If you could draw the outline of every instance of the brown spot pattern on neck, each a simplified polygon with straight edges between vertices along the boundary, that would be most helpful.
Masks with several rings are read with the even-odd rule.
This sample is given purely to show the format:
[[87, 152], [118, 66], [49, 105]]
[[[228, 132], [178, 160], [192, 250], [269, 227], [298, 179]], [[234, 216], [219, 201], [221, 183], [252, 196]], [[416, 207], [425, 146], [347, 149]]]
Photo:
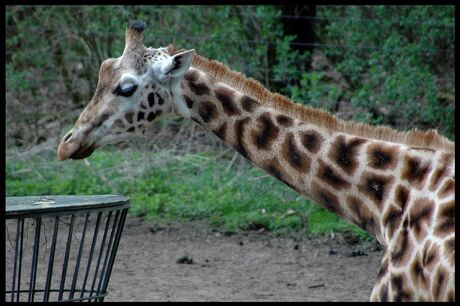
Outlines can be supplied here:
[[286, 137], [282, 145], [282, 154], [285, 160], [294, 168], [298, 171], [302, 173], [307, 173], [310, 168], [311, 159], [303, 152], [298, 149], [295, 140], [293, 133], [289, 133]]
[[255, 146], [259, 149], [265, 150], [269, 150], [271, 147], [271, 145], [277, 137], [279, 133], [279, 129], [273, 122], [268, 112], [261, 115], [258, 119], [261, 127], [260, 131], [257, 133], [253, 133], [253, 137]]

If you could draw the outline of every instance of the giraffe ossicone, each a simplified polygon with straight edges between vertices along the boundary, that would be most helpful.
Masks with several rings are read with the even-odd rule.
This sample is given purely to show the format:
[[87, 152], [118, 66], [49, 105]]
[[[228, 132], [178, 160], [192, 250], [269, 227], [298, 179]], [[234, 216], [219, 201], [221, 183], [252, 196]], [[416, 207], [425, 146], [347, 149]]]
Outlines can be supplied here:
[[455, 301], [455, 143], [433, 131], [418, 131], [400, 132], [393, 129], [340, 120], [328, 112], [296, 104], [284, 96], [271, 92], [258, 82], [230, 69], [221, 63], [201, 57], [192, 50], [177, 50], [172, 46], [155, 49], [145, 47], [142, 42], [145, 24], [141, 22], [130, 22], [125, 33], [125, 49], [120, 57], [105, 60], [101, 65], [97, 87], [94, 96], [82, 112], [74, 126], [63, 138], [58, 147], [58, 160], [87, 158], [98, 146], [119, 142], [147, 129], [156, 118], [166, 113], [174, 113], [193, 120], [217, 136], [254, 164], [321, 206], [356, 224], [374, 236], [385, 248], [382, 264], [371, 294], [371, 301]]

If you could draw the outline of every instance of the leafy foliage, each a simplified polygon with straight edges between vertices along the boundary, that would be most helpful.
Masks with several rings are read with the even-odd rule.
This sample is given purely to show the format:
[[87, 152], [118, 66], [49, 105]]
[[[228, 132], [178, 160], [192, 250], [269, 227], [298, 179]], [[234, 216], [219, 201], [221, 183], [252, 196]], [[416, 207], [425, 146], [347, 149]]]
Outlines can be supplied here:
[[[314, 52], [326, 57], [335, 71], [345, 82], [337, 83], [325, 68], [311, 69], [299, 64], [310, 60], [315, 54], [293, 50], [290, 44], [295, 37], [284, 36], [280, 8], [276, 6], [28, 6], [7, 6], [6, 15], [6, 70], [8, 142], [16, 145], [40, 143], [59, 129], [43, 130], [38, 120], [48, 123], [56, 120], [70, 125], [93, 94], [97, 81], [99, 65], [106, 58], [119, 56], [123, 50], [125, 23], [131, 19], [147, 20], [148, 30], [144, 41], [147, 46], [164, 46], [171, 43], [180, 48], [195, 48], [200, 54], [224, 62], [234, 69], [260, 81], [269, 88], [292, 97], [296, 102], [324, 108], [341, 114], [345, 112], [345, 117], [373, 124], [387, 124], [403, 130], [414, 127], [425, 128], [436, 128], [449, 137], [454, 138], [454, 41], [454, 6], [318, 6], [315, 19], [316, 47]], [[34, 127], [30, 134], [25, 134], [22, 123]], [[21, 123], [14, 118], [21, 113]]]
[[[343, 45], [344, 49], [332, 48], [326, 49], [326, 54], [350, 85], [350, 90], [344, 93], [358, 111], [353, 118], [371, 123], [391, 125], [403, 130], [415, 127], [424, 128], [436, 128], [449, 137], [454, 137], [454, 103], [453, 95], [446, 101], [444, 93], [446, 87], [439, 83], [446, 78], [454, 79], [454, 45], [455, 41], [454, 24], [454, 6], [341, 6], [321, 8], [318, 13], [325, 21], [318, 34], [325, 43]], [[453, 86], [446, 90], [454, 91]]]

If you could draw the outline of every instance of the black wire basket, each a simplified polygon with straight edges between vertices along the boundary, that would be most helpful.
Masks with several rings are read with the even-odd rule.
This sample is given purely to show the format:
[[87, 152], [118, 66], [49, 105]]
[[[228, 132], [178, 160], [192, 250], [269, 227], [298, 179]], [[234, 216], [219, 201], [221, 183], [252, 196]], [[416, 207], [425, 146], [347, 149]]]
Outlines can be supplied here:
[[23, 301], [102, 301], [107, 294], [107, 288], [115, 259], [127, 212], [130, 205], [129, 198], [117, 195], [97, 195], [93, 196], [6, 197], [6, 223], [5, 238], [6, 301], [16, 302]]

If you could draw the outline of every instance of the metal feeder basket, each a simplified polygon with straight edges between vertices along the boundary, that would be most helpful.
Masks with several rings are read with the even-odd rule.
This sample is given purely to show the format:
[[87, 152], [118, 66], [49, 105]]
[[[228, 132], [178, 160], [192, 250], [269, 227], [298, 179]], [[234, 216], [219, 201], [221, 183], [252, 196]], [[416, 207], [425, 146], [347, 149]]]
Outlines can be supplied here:
[[6, 301], [16, 302], [23, 301], [103, 301], [107, 293], [107, 289], [129, 205], [129, 198], [117, 195], [98, 195], [94, 196], [50, 196], [6, 197], [5, 257], [6, 261]]

